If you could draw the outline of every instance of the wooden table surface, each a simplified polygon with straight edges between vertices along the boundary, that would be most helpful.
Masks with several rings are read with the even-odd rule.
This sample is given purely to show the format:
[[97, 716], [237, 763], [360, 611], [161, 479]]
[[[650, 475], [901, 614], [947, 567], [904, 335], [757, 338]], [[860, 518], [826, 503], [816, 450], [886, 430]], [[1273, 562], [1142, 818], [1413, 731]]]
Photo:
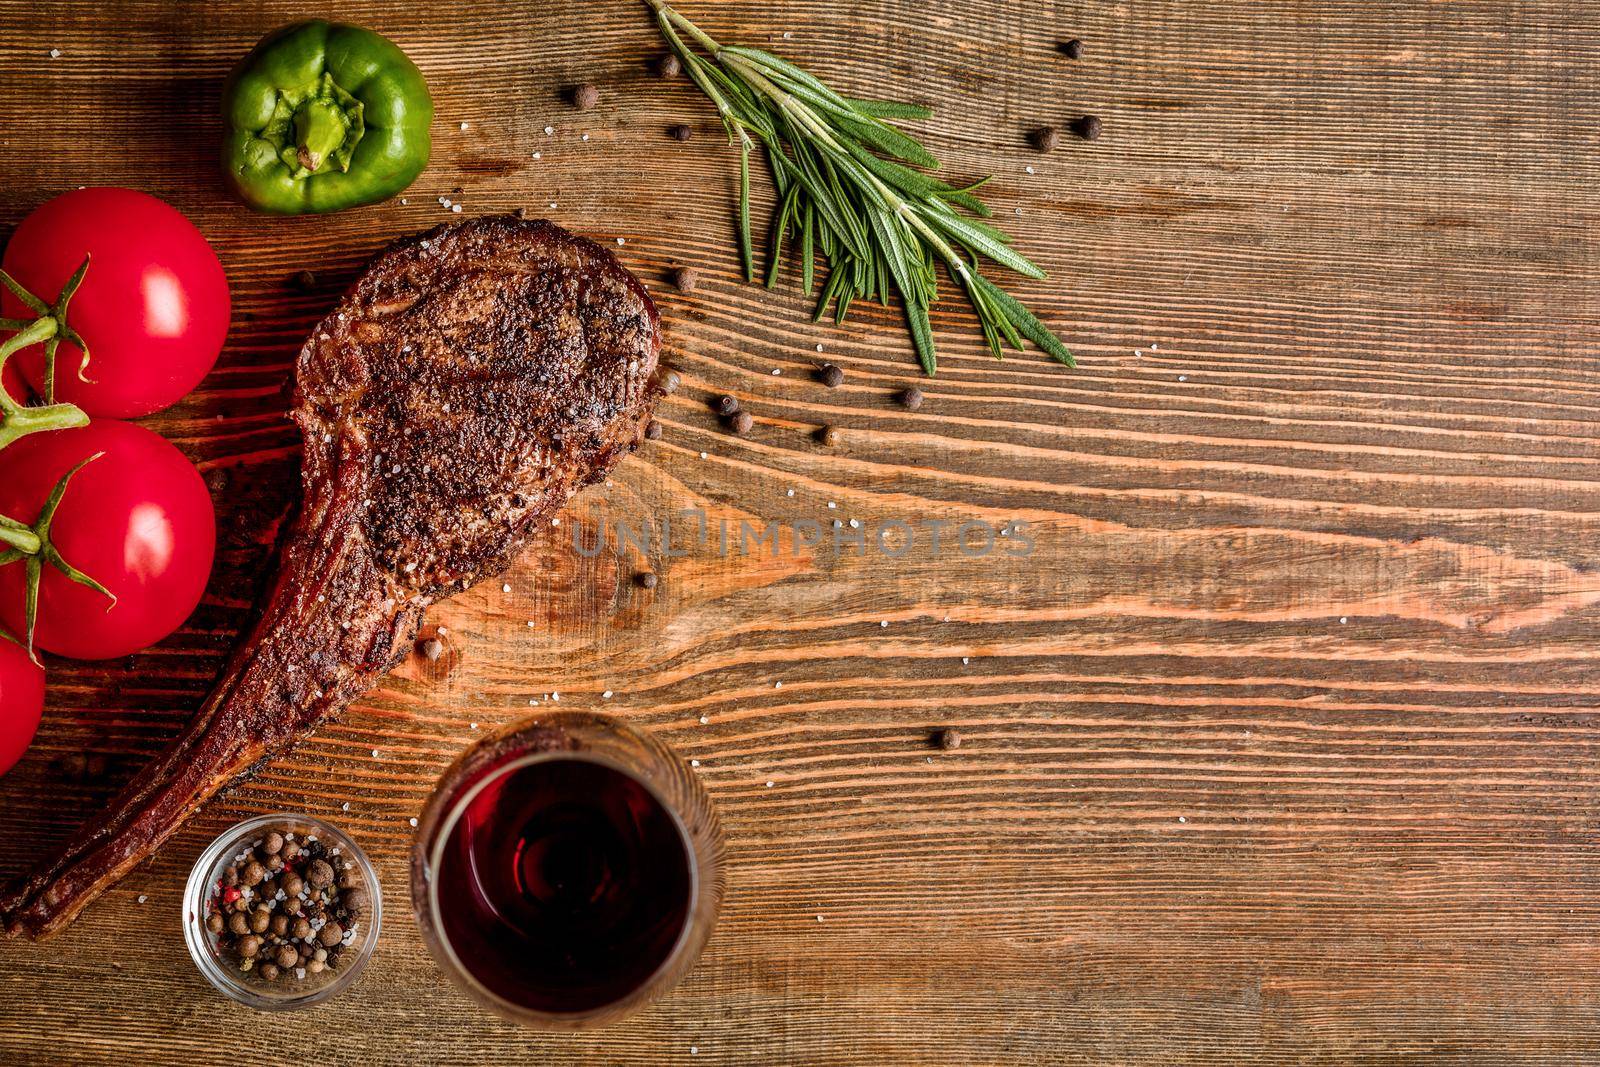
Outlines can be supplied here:
[[[214, 165], [220, 79], [261, 33], [312, 10], [285, 2], [0, 2], [0, 17], [0, 228], [78, 184], [129, 184], [170, 200], [208, 234], [234, 285], [233, 329], [217, 369], [191, 398], [151, 421], [205, 471], [220, 515], [219, 561], [203, 608], [165, 644], [122, 663], [51, 663], [47, 720], [29, 757], [0, 784], [0, 874], [17, 871], [107, 800], [195, 710], [249, 612], [297, 466], [281, 388], [300, 341], [376, 248], [445, 219], [439, 195], [473, 215], [522, 207], [607, 242], [654, 289], [684, 388], [662, 408], [665, 435], [630, 458], [509, 574], [435, 609], [449, 652], [435, 665], [415, 656], [345, 716], [223, 797], [53, 943], [0, 945], [0, 1061], [227, 1062], [266, 1055], [292, 1062], [981, 1063], [1351, 1061], [1592, 1062], [1600, 1055], [1597, 834], [1600, 418], [1600, 162], [1594, 133], [1600, 10], [1577, 0], [864, 1], [683, 4], [714, 33], [798, 57], [846, 89], [935, 104], [921, 130], [955, 175], [995, 174], [990, 200], [1049, 281], [1006, 280], [1066, 336], [1082, 366], [1069, 372], [1033, 352], [994, 363], [957, 300], [936, 308], [941, 374], [921, 383], [897, 312], [861, 308], [845, 327], [813, 326], [790, 278], [775, 295], [737, 282], [730, 216], [737, 164], [700, 97], [647, 71], [660, 45], [640, 3], [343, 3], [337, 14], [390, 34], [426, 72], [437, 102], [435, 159], [402, 203], [285, 221], [231, 203]], [[732, 869], [725, 914], [702, 961], [677, 992], [625, 1024], [581, 1036], [528, 1033], [480, 1014], [443, 979], [422, 948], [403, 884], [411, 816], [462, 746], [559, 692], [561, 708], [606, 708], [693, 757], [726, 822]], [[212, 993], [183, 950], [177, 896], [199, 848], [233, 819], [286, 807], [332, 817], [358, 836], [382, 868], [387, 916], [380, 952], [356, 989], [300, 1017], [257, 1017]], [[932, 523], [1023, 523], [1034, 550], [969, 558], [923, 539], [901, 558], [823, 545], [775, 554], [575, 552], [571, 523], [645, 522], [696, 506], [721, 519]], [[1033, 153], [1026, 131], [1090, 112], [1104, 117], [1104, 138]], [[722, 431], [706, 400], [733, 393], [757, 419], [745, 439]], [[559, 91], [582, 80], [600, 87], [600, 107], [576, 113]], [[679, 262], [703, 272], [690, 295], [661, 280]], [[808, 377], [823, 357], [847, 374], [831, 392]], [[912, 383], [928, 398], [915, 414], [889, 400]], [[960, 730], [957, 752], [928, 745], [936, 727]], [[843, 432], [831, 451], [809, 437], [825, 421]], [[1070, 36], [1087, 42], [1076, 63], [1053, 49]], [[629, 579], [647, 565], [663, 579], [648, 593]], [[317, 272], [311, 293], [287, 284], [302, 267]]]

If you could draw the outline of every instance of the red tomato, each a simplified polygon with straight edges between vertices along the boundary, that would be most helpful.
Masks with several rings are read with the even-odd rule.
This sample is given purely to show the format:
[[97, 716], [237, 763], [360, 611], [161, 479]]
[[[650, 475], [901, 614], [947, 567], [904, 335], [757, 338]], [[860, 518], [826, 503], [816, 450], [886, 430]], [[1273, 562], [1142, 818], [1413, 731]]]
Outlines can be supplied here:
[[[130, 654], [157, 643], [180, 626], [198, 604], [209, 576], [215, 548], [215, 519], [208, 491], [197, 470], [164, 438], [135, 424], [95, 418], [87, 427], [31, 434], [0, 453], [0, 513], [31, 525], [55, 483], [81, 459], [103, 452], [72, 477], [52, 524], [50, 539], [67, 562], [100, 582], [119, 598], [113, 607], [103, 594], [75, 583], [47, 564], [43, 570], [34, 640], [38, 648], [79, 659], [104, 659]], [[23, 634], [25, 574], [21, 561], [0, 567], [0, 621], [14, 634]]]
[[40, 721], [44, 695], [44, 671], [31, 661], [22, 647], [0, 637], [0, 776], [9, 770], [21, 757], [31, 742]]
[[[88, 253], [91, 265], [67, 309], [66, 320], [89, 345], [91, 360], [79, 380], [81, 353], [73, 344], [61, 343], [55, 360], [56, 400], [76, 404], [92, 415], [132, 419], [165, 408], [189, 393], [213, 366], [223, 344], [230, 317], [230, 295], [223, 268], [205, 238], [180, 212], [154, 197], [134, 190], [104, 187], [73, 191], [46, 202], [25, 218], [12, 235], [0, 265], [29, 292], [51, 305]], [[36, 344], [12, 357], [34, 388], [43, 396], [43, 348]], [[31, 319], [35, 316], [12, 293], [0, 296], [0, 317]]]

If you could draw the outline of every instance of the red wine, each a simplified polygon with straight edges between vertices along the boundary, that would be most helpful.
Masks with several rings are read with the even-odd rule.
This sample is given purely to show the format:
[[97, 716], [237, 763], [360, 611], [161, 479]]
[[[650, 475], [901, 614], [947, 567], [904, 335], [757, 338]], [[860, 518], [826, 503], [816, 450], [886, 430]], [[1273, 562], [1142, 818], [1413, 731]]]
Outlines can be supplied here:
[[674, 817], [636, 780], [605, 765], [572, 757], [537, 762], [501, 774], [473, 798], [444, 844], [437, 871], [438, 908], [442, 930], [461, 965], [491, 992], [517, 1005], [541, 1012], [581, 1012], [616, 1002], [645, 983], [670, 956], [684, 928], [691, 907], [692, 887], [687, 842]]

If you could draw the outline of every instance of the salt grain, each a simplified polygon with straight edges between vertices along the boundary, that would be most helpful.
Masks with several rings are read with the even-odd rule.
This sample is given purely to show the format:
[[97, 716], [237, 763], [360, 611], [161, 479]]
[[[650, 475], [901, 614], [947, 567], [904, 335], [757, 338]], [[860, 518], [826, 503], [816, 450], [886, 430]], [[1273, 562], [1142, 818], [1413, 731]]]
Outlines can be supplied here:
[[610, 699], [613, 695], [613, 690], [606, 690], [601, 693], [602, 699]]
[[544, 133], [547, 135], [552, 135], [555, 131], [553, 126], [547, 125], [544, 129]]
[[786, 497], [795, 497], [795, 490], [791, 488], [786, 491]]
[[765, 782], [765, 787], [770, 788], [774, 786], [774, 781], [769, 780]]
[[883, 620], [879, 623], [881, 628], [887, 628], [889, 624], [888, 620]]
[[542, 152], [536, 151], [532, 153], [531, 159], [538, 160], [542, 159]]
[[625, 244], [625, 238], [621, 237], [616, 237], [616, 245], [621, 246]]
[[697, 768], [701, 765], [699, 759], [691, 759], [691, 767], [695, 767]]
[[415, 817], [411, 817], [408, 821], [410, 826], [414, 828], [418, 826], [418, 819]]
[[1030, 175], [1035, 174], [1035, 169], [1032, 165], [1028, 165], [1025, 169], [1026, 173]]
[[590, 139], [590, 135], [587, 133], [581, 134], [581, 140], [586, 142]]
[[502, 584], [502, 593], [511, 593], [511, 586], [508, 584]]
[[63, 53], [59, 48], [51, 48], [48, 55], [53, 59], [60, 58]]
[[465, 131], [469, 128], [469, 123], [465, 121], [461, 121], [459, 125], [460, 130]]
[[462, 213], [462, 206], [458, 203], [452, 205], [451, 209], [452, 213]]
[[148, 899], [147, 895], [141, 894], [137, 897], [137, 901], [140, 905], [146, 903]]
[[371, 754], [373, 758], [377, 758], [379, 755], [379, 750], [375, 748], [371, 750]]
[[706, 714], [699, 717], [699, 722], [703, 725], [709, 723], [709, 718]]
[[341, 806], [341, 810], [347, 812], [349, 811], [351, 806], [349, 802], [344, 802]]

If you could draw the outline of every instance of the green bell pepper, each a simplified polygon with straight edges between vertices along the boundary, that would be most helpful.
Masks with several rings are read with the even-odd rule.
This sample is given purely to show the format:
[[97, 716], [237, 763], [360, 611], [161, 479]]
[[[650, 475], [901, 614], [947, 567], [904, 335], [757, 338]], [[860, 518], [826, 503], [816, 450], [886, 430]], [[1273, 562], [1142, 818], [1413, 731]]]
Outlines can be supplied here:
[[427, 165], [431, 147], [432, 102], [423, 75], [399, 48], [383, 36], [358, 26], [312, 21], [285, 26], [262, 39], [231, 73], [222, 98], [227, 131], [223, 147], [223, 166], [231, 188], [253, 209], [280, 214], [323, 213], [386, 199], [407, 187]]

